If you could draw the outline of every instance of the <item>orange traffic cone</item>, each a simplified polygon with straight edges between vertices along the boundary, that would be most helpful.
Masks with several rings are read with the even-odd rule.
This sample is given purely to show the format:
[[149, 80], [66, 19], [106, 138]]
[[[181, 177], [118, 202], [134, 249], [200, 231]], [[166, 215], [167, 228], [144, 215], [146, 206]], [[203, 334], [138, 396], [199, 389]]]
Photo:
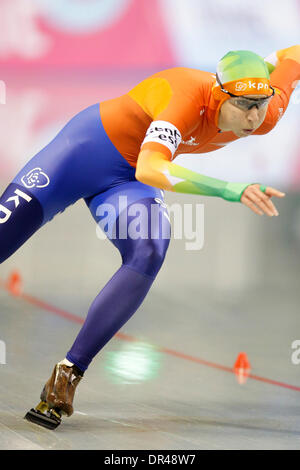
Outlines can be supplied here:
[[22, 279], [19, 271], [17, 270], [13, 271], [12, 271], [8, 278], [6, 285], [7, 288], [12, 295], [16, 295], [17, 296], [21, 294], [22, 290]]
[[244, 352], [240, 352], [242, 353], [239, 353], [235, 363], [234, 366], [234, 370], [237, 380], [240, 385], [245, 384], [250, 373], [251, 369], [251, 367], [246, 353]]

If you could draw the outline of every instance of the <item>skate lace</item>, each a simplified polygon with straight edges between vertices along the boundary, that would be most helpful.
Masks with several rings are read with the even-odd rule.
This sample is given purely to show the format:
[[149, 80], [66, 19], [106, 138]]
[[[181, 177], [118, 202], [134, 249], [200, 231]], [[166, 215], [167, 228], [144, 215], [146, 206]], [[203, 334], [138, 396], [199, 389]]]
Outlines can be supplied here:
[[67, 383], [68, 383], [73, 386], [76, 386], [79, 381], [80, 381], [81, 377], [76, 375], [73, 371], [71, 367], [58, 365], [56, 369], [56, 373], [54, 383], [55, 386], [57, 383], [58, 378], [59, 374], [65, 379], [66, 379]]

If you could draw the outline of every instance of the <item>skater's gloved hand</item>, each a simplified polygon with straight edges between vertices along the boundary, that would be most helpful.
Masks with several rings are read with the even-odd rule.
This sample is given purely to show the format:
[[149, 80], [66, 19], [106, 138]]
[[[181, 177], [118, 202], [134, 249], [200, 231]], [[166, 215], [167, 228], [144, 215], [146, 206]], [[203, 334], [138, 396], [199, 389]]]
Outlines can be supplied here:
[[279, 214], [275, 206], [271, 200], [272, 195], [273, 196], [281, 198], [285, 196], [285, 193], [282, 192], [271, 187], [265, 187], [259, 184], [254, 184], [248, 186], [244, 191], [241, 197], [240, 202], [248, 207], [257, 214], [262, 215], [264, 213], [270, 216], [278, 216]]

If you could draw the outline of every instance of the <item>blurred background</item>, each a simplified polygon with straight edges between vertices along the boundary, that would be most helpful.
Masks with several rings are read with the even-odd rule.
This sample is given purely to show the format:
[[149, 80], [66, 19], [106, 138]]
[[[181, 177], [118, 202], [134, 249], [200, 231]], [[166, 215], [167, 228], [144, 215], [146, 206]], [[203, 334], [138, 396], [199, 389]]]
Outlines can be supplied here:
[[[125, 93], [142, 79], [161, 69], [177, 66], [186, 66], [214, 72], [218, 60], [231, 49], [250, 49], [265, 57], [274, 51], [300, 43], [300, 0], [232, 0], [228, 1], [164, 0], [0, 0], [0, 69], [1, 91], [0, 118], [0, 187], [2, 192], [26, 161], [47, 144], [73, 115], [87, 106]], [[289, 379], [291, 342], [300, 335], [298, 318], [300, 299], [299, 285], [300, 211], [300, 142], [299, 133], [300, 89], [296, 88], [285, 116], [270, 134], [242, 139], [215, 153], [184, 157], [185, 162], [201, 173], [230, 181], [260, 182], [287, 192], [286, 199], [275, 201], [280, 217], [259, 217], [243, 206], [215, 198], [165, 194], [167, 203], [204, 203], [204, 247], [197, 251], [186, 251], [185, 240], [172, 240], [164, 265], [150, 293], [140, 310], [123, 329], [144, 340], [179, 349], [214, 360], [231, 363], [237, 352], [243, 350], [246, 342], [249, 350], [262, 354], [277, 348], [282, 352], [282, 368], [274, 374]], [[25, 291], [84, 317], [92, 300], [120, 265], [119, 255], [107, 240], [99, 240], [96, 236], [96, 226], [82, 200], [44, 227], [14, 255], [0, 267], [0, 277], [5, 279], [12, 269], [18, 269], [23, 277]], [[49, 320], [52, 329], [58, 320], [54, 317]], [[297, 367], [293, 366], [293, 381], [296, 382]], [[274, 315], [278, 321], [274, 327]]]

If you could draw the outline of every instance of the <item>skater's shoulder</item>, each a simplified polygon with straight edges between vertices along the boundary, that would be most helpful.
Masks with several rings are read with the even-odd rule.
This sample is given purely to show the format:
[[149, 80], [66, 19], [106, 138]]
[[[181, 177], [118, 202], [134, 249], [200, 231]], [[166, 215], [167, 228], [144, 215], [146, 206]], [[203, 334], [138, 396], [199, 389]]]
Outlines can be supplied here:
[[200, 82], [198, 81], [206, 82], [204, 81], [212, 82], [215, 78], [215, 74], [210, 72], [194, 68], [188, 67], [178, 66], [174, 67], [165, 69], [158, 71], [146, 78], [146, 79], [160, 77], [164, 77], [164, 78], [178, 81], [191, 82], [195, 81]]
[[216, 79], [214, 74], [204, 71], [187, 67], [174, 67], [159, 71], [147, 77], [126, 93], [135, 100], [141, 101], [148, 100], [152, 97], [155, 102], [159, 96], [159, 100], [166, 96], [175, 98], [178, 97], [181, 101], [185, 97], [191, 100], [199, 100], [203, 96], [209, 95]]

